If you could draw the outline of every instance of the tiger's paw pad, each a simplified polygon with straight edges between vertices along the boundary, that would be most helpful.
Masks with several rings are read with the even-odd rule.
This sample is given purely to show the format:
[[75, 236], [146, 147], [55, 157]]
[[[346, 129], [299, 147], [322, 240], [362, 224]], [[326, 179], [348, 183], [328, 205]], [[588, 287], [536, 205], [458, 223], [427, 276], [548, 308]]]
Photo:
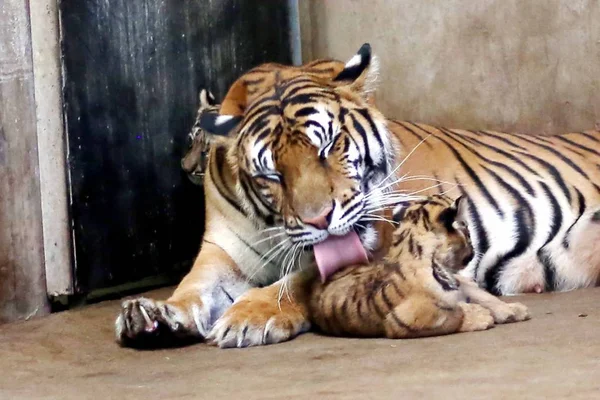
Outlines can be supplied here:
[[173, 339], [185, 336], [185, 332], [182, 321], [182, 315], [181, 311], [172, 306], [160, 301], [155, 301], [144, 297], [122, 301], [121, 310], [115, 322], [115, 330], [117, 342], [122, 346], [127, 347], [164, 347], [173, 344]]
[[464, 312], [464, 316], [460, 331], [463, 332], [477, 331], [486, 330], [494, 326], [494, 318], [489, 310], [477, 304], [471, 303], [461, 303], [460, 306]]
[[207, 339], [221, 348], [245, 347], [279, 343], [289, 340], [310, 328], [310, 324], [302, 314], [287, 307], [280, 308], [275, 304], [259, 300], [243, 300], [236, 303], [217, 320]]

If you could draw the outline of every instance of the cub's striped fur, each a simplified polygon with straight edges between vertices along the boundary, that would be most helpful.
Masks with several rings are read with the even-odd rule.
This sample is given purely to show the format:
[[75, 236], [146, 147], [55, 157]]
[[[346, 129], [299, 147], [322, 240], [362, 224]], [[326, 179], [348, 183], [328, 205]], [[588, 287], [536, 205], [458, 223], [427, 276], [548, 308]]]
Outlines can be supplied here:
[[205, 89], [202, 89], [199, 94], [199, 106], [196, 118], [192, 128], [188, 135], [189, 144], [186, 153], [181, 161], [181, 167], [186, 173], [189, 179], [195, 184], [202, 185], [206, 168], [210, 146], [210, 135], [208, 135], [200, 128], [200, 121], [203, 115], [207, 113], [217, 113], [220, 107], [215, 101], [214, 95]]
[[519, 303], [506, 304], [462, 277], [455, 277], [454, 273], [464, 268], [472, 258], [473, 252], [466, 224], [467, 216], [465, 200], [458, 199], [454, 204], [450, 197], [434, 195], [427, 199], [399, 205], [394, 212], [393, 219], [399, 224], [393, 234], [393, 242], [387, 255], [382, 262], [348, 267], [336, 273], [325, 283], [315, 279], [310, 296], [310, 316], [314, 324], [327, 334], [372, 337], [405, 338], [439, 335], [463, 331], [484, 330], [496, 323], [514, 322], [529, 319], [527, 308]]
[[413, 195], [427, 195], [442, 191], [455, 198], [464, 194], [475, 257], [461, 273], [494, 293], [509, 294], [531, 291], [564, 290], [596, 285], [600, 270], [600, 253], [594, 249], [599, 240], [600, 182], [600, 132], [589, 131], [553, 137], [514, 135], [485, 131], [454, 130], [386, 119], [371, 102], [378, 68], [367, 44], [345, 64], [324, 59], [297, 68], [270, 64], [249, 71], [232, 85], [221, 105], [219, 114], [203, 113], [199, 124], [210, 138], [211, 146], [205, 178], [206, 227], [202, 247], [191, 271], [168, 300], [135, 299], [125, 302], [115, 324], [119, 342], [133, 345], [166, 331], [175, 337], [208, 338], [223, 347], [256, 345], [284, 341], [308, 329], [307, 284], [311, 280], [312, 246], [334, 236], [351, 235], [354, 230], [375, 263], [390, 239], [380, 214], [387, 208]]

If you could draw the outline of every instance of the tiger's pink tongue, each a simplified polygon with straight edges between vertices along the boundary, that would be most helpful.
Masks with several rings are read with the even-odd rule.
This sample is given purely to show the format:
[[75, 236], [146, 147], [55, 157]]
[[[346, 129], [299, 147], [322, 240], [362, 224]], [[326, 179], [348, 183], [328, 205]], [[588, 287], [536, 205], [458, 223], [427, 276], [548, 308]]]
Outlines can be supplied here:
[[315, 258], [321, 277], [322, 282], [326, 282], [327, 278], [341, 268], [347, 266], [354, 264], [368, 263], [368, 256], [356, 232], [352, 231], [344, 236], [330, 236], [324, 241], [313, 246]]

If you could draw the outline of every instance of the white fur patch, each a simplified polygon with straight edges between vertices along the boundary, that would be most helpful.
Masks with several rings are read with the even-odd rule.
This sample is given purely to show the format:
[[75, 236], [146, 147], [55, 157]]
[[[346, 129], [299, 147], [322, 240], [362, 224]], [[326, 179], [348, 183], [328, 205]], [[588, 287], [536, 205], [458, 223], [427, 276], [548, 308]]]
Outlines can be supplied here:
[[231, 115], [220, 115], [216, 118], [215, 123], [215, 125], [221, 125], [226, 123], [235, 117]]
[[345, 68], [350, 68], [354, 67], [358, 65], [362, 62], [362, 57], [360, 54], [356, 54], [345, 64]]

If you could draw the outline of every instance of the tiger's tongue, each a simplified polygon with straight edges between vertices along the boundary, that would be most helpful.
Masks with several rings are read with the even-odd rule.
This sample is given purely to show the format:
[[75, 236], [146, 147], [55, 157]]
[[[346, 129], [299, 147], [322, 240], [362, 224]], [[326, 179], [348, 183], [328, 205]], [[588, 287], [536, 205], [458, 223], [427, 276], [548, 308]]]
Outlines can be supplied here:
[[368, 263], [368, 256], [356, 232], [352, 231], [344, 236], [330, 236], [324, 241], [313, 246], [315, 258], [321, 277], [322, 282], [325, 282], [327, 278], [341, 268], [347, 266], [354, 264]]

